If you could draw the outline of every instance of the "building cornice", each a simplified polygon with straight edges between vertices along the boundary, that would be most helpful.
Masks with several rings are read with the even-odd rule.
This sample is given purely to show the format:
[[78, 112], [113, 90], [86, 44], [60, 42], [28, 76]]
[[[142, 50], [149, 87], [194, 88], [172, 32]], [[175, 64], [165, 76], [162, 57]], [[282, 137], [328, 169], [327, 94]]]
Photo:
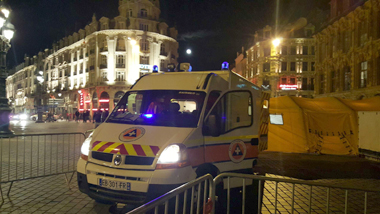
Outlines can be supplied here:
[[176, 40], [168, 36], [153, 32], [149, 32], [138, 30], [118, 29], [107, 29], [109, 30], [104, 30], [93, 32], [93, 33], [78, 41], [68, 46], [62, 48], [46, 57], [46, 60], [49, 60], [65, 51], [74, 49], [79, 47], [83, 45], [87, 45], [90, 39], [91, 39], [98, 35], [105, 35], [111, 37], [116, 36], [120, 34], [124, 34], [129, 37], [140, 36], [145, 34], [148, 36], [153, 37], [159, 40], [165, 40], [173, 42], [177, 42]]

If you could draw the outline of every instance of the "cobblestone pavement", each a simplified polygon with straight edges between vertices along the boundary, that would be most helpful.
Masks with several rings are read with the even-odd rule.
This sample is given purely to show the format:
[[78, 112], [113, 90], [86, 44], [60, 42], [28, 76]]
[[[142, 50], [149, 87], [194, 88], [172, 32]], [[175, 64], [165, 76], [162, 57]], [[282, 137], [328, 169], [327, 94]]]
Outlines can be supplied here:
[[[333, 188], [329, 189], [325, 187], [313, 187], [310, 200], [310, 186], [304, 185], [295, 185], [294, 190], [294, 213], [316, 213], [327, 213], [327, 209], [331, 213], [344, 213], [345, 209], [346, 191], [341, 189]], [[277, 198], [277, 205], [276, 202], [276, 186], [275, 182], [265, 182], [264, 196], [263, 199], [262, 213], [274, 213], [276, 205], [277, 207], [277, 213], [292, 213], [292, 201], [293, 185], [288, 183], [278, 183]], [[380, 180], [374, 179], [322, 179], [320, 180], [315, 180], [316, 183], [331, 185], [348, 188], [361, 188], [373, 190], [379, 192], [369, 192], [367, 195], [367, 213], [380, 213], [380, 204], [378, 203], [380, 200]], [[347, 190], [347, 213], [364, 213], [365, 196], [363, 191], [355, 191]], [[269, 177], [286, 178], [286, 177], [268, 174]], [[327, 203], [327, 198], [329, 197], [329, 203]], [[311, 208], [308, 206], [311, 202]], [[329, 196], [327, 195], [329, 190]]]
[[[110, 205], [99, 204], [78, 190], [76, 183], [76, 175], [74, 174], [73, 179], [70, 184], [70, 190], [68, 187], [64, 175], [58, 175], [15, 182], [8, 198], [5, 195], [9, 187], [10, 183], [2, 184], [3, 191], [5, 202], [0, 208], [0, 213], [82, 213], [109, 213], [109, 209]], [[292, 184], [279, 183], [277, 194], [277, 213], [291, 213]], [[379, 191], [380, 181], [371, 179], [347, 179], [337, 180], [327, 179], [325, 180], [317, 180], [318, 183], [331, 184], [350, 187], [358, 185], [363, 188], [372, 188]], [[308, 213], [309, 207], [309, 197], [310, 187], [303, 185], [295, 185], [295, 192], [294, 213]], [[312, 213], [326, 213], [327, 205], [327, 188], [313, 187], [312, 200]], [[262, 213], [274, 213], [276, 193], [275, 188], [276, 184], [273, 182], [266, 182], [265, 186], [262, 209]], [[364, 213], [364, 192], [348, 191], [348, 213]], [[329, 213], [344, 213], [345, 192], [341, 190], [331, 189], [330, 194]], [[368, 193], [368, 206], [367, 213], [380, 213], [380, 194]], [[285, 178], [279, 176], [271, 175], [266, 176]]]
[[21, 181], [14, 183], [10, 193], [9, 198], [5, 196], [10, 184], [10, 183], [3, 184], [2, 186], [5, 202], [0, 208], [0, 214], [15, 213], [55, 213], [59, 214], [64, 213], [80, 213], [87, 214], [85, 213], [101, 214], [108, 213], [109, 205], [99, 204], [78, 190], [76, 180], [76, 175], [74, 175], [70, 185], [70, 190], [68, 187], [64, 175], [56, 175], [43, 178], [39, 178]]

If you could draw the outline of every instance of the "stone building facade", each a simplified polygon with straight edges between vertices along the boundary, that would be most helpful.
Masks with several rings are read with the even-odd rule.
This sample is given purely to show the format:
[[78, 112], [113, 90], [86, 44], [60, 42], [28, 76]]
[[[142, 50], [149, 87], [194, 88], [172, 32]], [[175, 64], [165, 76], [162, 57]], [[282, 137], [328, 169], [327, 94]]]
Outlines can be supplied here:
[[[99, 108], [111, 111], [125, 91], [141, 76], [151, 72], [155, 67], [159, 71], [165, 71], [169, 63], [177, 64], [178, 53], [177, 30], [173, 28], [169, 28], [167, 24], [159, 21], [160, 11], [159, 0], [119, 0], [119, 15], [113, 19], [103, 17], [98, 20], [94, 14], [92, 22], [77, 32], [54, 43], [52, 49], [47, 49], [32, 58], [25, 57], [24, 67], [17, 69], [15, 74], [8, 77], [7, 82], [8, 99], [14, 100], [19, 92], [26, 98], [35, 98], [42, 94], [44, 107], [59, 113], [89, 110], [91, 114]], [[38, 83], [35, 79], [40, 71], [42, 71], [44, 80], [41, 93], [36, 91]], [[31, 80], [17, 80], [18, 76], [30, 76]], [[21, 81], [21, 85], [13, 83]]]
[[331, 8], [330, 20], [326, 26], [315, 36], [317, 49], [316, 60], [316, 81], [315, 92], [317, 97], [323, 97], [330, 96], [353, 99], [361, 99], [380, 95], [380, 0], [344, 0], [342, 1], [332, 0], [330, 4]]
[[311, 37], [316, 28], [311, 24], [307, 24], [307, 19], [302, 18], [295, 23], [284, 26], [276, 32], [275, 27], [267, 26], [263, 29], [256, 32], [255, 37], [254, 45], [247, 50], [247, 67], [246, 72], [242, 75], [254, 83], [261, 86], [265, 89], [271, 92], [271, 97], [286, 96], [313, 97], [314, 93], [314, 74], [315, 52], [315, 39]]

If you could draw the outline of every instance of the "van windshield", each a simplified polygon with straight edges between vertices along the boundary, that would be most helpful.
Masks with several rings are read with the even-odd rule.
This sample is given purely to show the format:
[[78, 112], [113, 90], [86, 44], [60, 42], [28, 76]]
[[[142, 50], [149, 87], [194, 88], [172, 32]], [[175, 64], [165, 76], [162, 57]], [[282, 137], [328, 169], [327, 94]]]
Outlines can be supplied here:
[[168, 90], [148, 90], [144, 91], [131, 91], [126, 93], [105, 122], [110, 123], [135, 124], [144, 125], [179, 127], [197, 127], [199, 117], [203, 104], [205, 96], [205, 92], [203, 92]]

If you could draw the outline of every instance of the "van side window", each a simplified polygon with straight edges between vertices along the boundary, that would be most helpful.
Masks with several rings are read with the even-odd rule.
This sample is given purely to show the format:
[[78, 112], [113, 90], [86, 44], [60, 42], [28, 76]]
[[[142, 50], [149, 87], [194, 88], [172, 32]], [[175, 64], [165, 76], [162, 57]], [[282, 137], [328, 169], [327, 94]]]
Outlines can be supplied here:
[[219, 101], [215, 107], [212, 111], [210, 115], [215, 115], [216, 120], [216, 124], [219, 125], [219, 129], [221, 134], [226, 133], [234, 129], [251, 126], [253, 123], [253, 114], [252, 97], [250, 92], [246, 91], [236, 91], [230, 92], [225, 94]]
[[212, 107], [219, 97], [220, 96], [220, 92], [218, 91], [213, 91], [209, 94], [206, 105], [205, 116], [206, 116]]

